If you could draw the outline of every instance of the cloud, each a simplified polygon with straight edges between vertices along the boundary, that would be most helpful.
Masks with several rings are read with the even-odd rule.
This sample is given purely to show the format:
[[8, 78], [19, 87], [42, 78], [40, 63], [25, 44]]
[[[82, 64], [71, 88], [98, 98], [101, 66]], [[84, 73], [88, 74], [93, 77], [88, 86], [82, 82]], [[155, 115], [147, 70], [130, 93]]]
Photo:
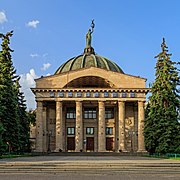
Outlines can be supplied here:
[[51, 65], [50, 63], [43, 64], [43, 67], [40, 69], [44, 71], [48, 69]]
[[35, 54], [31, 54], [29, 55], [33, 58], [35, 58], [39, 56], [36, 52]]
[[4, 24], [2, 23], [7, 22], [6, 14], [2, 11], [0, 11], [0, 24]]
[[47, 76], [51, 76], [51, 74], [49, 73], [47, 74], [45, 75]]
[[38, 78], [39, 77], [35, 74], [35, 70], [33, 69], [31, 69], [29, 73], [25, 74], [21, 74], [20, 77], [20, 78], [21, 91], [24, 93], [27, 105], [27, 109], [29, 110], [30, 109], [34, 109], [36, 108], [35, 97], [30, 88], [31, 88], [35, 87], [35, 83], [34, 79]]
[[33, 21], [29, 21], [27, 24], [28, 27], [36, 28], [37, 26], [40, 22], [37, 20], [31, 20]]

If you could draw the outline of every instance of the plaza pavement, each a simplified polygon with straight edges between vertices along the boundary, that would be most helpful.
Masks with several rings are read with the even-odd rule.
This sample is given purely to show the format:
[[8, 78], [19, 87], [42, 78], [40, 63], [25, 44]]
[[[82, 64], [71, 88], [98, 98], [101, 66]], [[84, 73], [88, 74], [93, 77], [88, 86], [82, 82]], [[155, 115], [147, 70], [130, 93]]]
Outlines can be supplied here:
[[112, 179], [112, 180], [117, 179], [135, 180], [137, 179], [148, 180], [152, 179], [165, 180], [180, 180], [180, 160], [161, 159], [144, 157], [132, 156], [74, 156], [35, 156], [33, 157], [25, 157], [9, 159], [0, 159], [0, 180], [8, 180], [13, 178], [13, 180], [25, 180], [42, 179], [44, 180], [49, 179], [54, 180], [59, 179], [57, 180], [86, 179], [97, 179], [101, 180]]

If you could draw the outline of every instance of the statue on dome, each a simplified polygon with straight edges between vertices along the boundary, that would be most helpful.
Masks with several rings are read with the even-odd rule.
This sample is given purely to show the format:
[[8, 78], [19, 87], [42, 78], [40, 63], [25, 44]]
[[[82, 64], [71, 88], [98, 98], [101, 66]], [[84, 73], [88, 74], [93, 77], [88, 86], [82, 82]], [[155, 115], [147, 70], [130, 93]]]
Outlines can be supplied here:
[[91, 35], [94, 31], [95, 23], [94, 25], [94, 20], [92, 20], [91, 27], [91, 29], [89, 29], [86, 35], [86, 47], [91, 47], [91, 39], [92, 39]]

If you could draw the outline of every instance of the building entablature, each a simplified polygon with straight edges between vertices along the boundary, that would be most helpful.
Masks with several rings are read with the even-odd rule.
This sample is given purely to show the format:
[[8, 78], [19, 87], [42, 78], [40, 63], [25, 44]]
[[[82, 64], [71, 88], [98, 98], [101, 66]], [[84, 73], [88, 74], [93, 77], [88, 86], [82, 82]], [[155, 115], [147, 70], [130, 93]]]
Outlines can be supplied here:
[[41, 92], [117, 92], [119, 93], [124, 92], [131, 93], [129, 92], [142, 93], [148, 93], [150, 90], [150, 88], [31, 88], [31, 89], [34, 93]]
[[32, 90], [36, 95], [36, 99], [41, 98], [41, 99], [44, 98], [47, 100], [54, 100], [51, 98], [58, 98], [62, 100], [76, 100], [79, 98], [83, 100], [90, 100], [88, 99], [95, 100], [104, 100], [119, 99], [124, 101], [125, 99], [128, 100], [132, 100], [133, 97], [134, 101], [136, 98], [145, 98], [146, 93], [150, 90], [148, 88], [136, 89], [99, 89], [101, 88], [95, 89], [90, 88], [86, 89], [41, 89], [33, 88]]

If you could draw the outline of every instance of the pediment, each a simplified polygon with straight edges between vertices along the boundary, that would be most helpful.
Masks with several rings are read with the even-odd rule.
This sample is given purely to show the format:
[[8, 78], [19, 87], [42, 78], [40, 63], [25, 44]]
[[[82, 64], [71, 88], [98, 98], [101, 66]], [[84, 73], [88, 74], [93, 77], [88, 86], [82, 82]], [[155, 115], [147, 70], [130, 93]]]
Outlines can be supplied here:
[[[36, 79], [36, 88], [61, 88], [66, 87], [67, 84], [71, 82], [75, 81], [78, 79], [87, 79], [86, 77], [88, 77], [94, 79], [95, 81], [98, 79], [99, 76], [99, 79], [103, 79], [106, 83], [107, 82], [113, 86], [113, 88], [145, 88], [145, 85], [146, 79], [140, 77], [134, 76], [129, 75], [117, 72], [109, 71], [107, 70], [94, 67], [89, 67], [91, 68], [86, 68], [74, 71], [71, 71], [55, 75], [53, 75]], [[97, 78], [93, 78], [93, 77], [97, 77]]]

